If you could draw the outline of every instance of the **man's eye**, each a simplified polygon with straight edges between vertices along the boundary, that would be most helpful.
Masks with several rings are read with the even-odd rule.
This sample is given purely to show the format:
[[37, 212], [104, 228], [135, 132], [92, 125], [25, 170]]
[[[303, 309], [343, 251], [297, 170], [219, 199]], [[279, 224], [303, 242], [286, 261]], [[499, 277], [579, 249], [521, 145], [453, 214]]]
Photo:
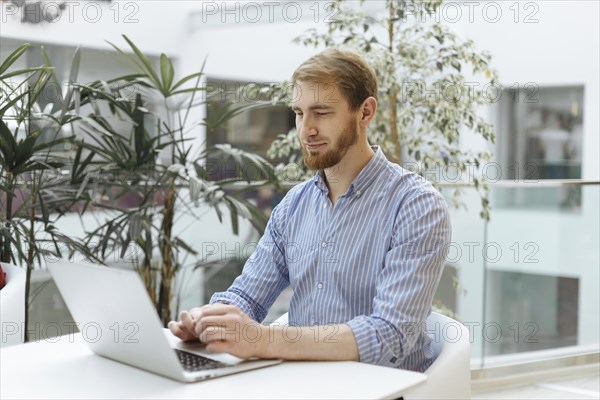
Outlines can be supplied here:
[[324, 113], [316, 113], [317, 115], [322, 116], [324, 116], [330, 114], [326, 112]]

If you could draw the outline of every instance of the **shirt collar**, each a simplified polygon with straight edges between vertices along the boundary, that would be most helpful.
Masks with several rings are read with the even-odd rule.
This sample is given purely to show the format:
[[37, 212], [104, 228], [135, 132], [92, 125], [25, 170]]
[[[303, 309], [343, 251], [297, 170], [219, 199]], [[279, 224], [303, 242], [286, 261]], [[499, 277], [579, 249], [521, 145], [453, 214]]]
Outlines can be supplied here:
[[[386, 165], [388, 161], [380, 147], [381, 146], [375, 145], [370, 147], [374, 152], [374, 154], [367, 164], [359, 173], [352, 182], [349, 187], [347, 194], [355, 194], [360, 197], [380, 174], [380, 173]], [[328, 192], [328, 189], [326, 184], [323, 170], [317, 170], [313, 179], [314, 183], [321, 191]]]
[[322, 170], [317, 170], [313, 179], [315, 186], [321, 190], [322, 191], [327, 193], [328, 189], [325, 182], [324, 175], [324, 171]]

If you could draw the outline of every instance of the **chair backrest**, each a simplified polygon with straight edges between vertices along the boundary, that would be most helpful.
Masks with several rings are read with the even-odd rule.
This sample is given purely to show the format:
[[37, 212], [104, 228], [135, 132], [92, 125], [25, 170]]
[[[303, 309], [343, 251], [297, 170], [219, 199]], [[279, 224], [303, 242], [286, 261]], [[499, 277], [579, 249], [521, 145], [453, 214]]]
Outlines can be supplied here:
[[288, 313], [286, 312], [275, 320], [271, 324], [275, 326], [279, 326], [288, 325]]
[[461, 323], [441, 314], [432, 312], [426, 322], [426, 330], [433, 340], [432, 345], [436, 358], [434, 362], [424, 373], [429, 377], [426, 382], [416, 387], [404, 396], [405, 399], [470, 399], [471, 382], [470, 363], [470, 337], [468, 329]]
[[0, 322], [1, 328], [0, 347], [23, 343], [23, 332], [25, 313], [25, 291], [26, 271], [22, 268], [10, 264], [2, 263], [1, 266], [6, 275], [6, 286], [0, 290]]

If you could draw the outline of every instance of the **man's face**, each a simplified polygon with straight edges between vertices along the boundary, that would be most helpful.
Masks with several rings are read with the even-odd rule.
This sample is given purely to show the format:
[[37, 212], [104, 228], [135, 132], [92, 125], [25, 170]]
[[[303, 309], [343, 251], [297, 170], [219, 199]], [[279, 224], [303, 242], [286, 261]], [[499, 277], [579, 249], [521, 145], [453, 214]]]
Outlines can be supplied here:
[[296, 126], [302, 149], [305, 165], [311, 169], [323, 169], [330, 168], [338, 164], [346, 154], [349, 148], [358, 142], [358, 129], [355, 112], [351, 112], [347, 101], [334, 84], [319, 84], [308, 82], [299, 81], [295, 84], [292, 108], [296, 114]]

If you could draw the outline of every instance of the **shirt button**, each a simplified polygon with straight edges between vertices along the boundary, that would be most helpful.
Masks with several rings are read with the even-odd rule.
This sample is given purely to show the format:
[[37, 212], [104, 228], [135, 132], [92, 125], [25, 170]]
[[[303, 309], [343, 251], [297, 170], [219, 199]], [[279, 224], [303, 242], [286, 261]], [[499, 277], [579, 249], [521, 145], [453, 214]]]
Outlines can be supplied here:
[[317, 286], [318, 289], [322, 289], [323, 288], [323, 284], [322, 283], [318, 283]]
[[327, 208], [327, 203], [324, 203], [323, 206], [323, 208]]
[[326, 242], [322, 242], [321, 246], [324, 248], [328, 245], [327, 244]]
[[361, 191], [359, 190], [356, 191], [356, 196], [360, 197], [361, 195]]

